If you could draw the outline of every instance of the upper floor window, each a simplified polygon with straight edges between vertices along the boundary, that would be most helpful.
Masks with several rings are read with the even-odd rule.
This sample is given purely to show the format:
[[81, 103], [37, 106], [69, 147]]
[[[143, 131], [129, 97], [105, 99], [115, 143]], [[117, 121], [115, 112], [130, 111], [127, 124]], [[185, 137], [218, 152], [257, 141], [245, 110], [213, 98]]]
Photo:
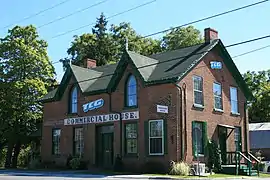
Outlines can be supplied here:
[[223, 110], [222, 97], [222, 91], [221, 84], [219, 83], [213, 83], [213, 87], [214, 99], [214, 108], [219, 110]]
[[235, 114], [236, 114], [240, 113], [238, 111], [238, 95], [237, 88], [235, 87], [230, 87], [230, 94], [231, 108], [231, 112]]
[[71, 91], [70, 98], [70, 113], [77, 113], [77, 107], [78, 99], [77, 101], [78, 95], [77, 87], [75, 85]]
[[193, 83], [194, 99], [194, 104], [197, 105], [202, 106], [204, 105], [203, 98], [203, 81], [202, 77], [198, 76], [193, 76]]
[[126, 85], [126, 106], [130, 107], [135, 106], [137, 106], [137, 83], [134, 75], [130, 75], [128, 78]]

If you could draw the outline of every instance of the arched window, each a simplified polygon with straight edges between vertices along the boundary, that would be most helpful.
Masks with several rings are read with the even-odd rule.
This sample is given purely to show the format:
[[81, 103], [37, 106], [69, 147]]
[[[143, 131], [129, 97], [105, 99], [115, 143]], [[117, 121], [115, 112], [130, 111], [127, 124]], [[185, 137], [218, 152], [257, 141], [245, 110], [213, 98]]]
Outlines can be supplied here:
[[127, 80], [126, 87], [126, 106], [130, 107], [135, 106], [137, 106], [137, 83], [134, 75], [130, 75]]
[[71, 90], [70, 99], [70, 112], [73, 113], [77, 113], [77, 102], [78, 102], [77, 100], [78, 96], [77, 98], [78, 94], [77, 88], [76, 86]]

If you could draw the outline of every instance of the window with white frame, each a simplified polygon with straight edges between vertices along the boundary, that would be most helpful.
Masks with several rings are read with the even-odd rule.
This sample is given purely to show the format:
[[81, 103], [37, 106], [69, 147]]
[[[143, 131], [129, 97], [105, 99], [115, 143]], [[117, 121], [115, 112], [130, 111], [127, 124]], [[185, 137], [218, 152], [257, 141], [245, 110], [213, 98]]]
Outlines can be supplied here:
[[70, 104], [71, 102], [70, 107], [70, 112], [73, 113], [77, 113], [77, 106], [78, 98], [77, 100], [78, 96], [78, 93], [77, 88], [78, 87], [74, 86], [71, 92], [71, 98], [70, 96], [71, 99]]
[[52, 132], [52, 154], [55, 155], [59, 155], [60, 153], [60, 143], [61, 129], [53, 129]]
[[237, 88], [235, 87], [230, 87], [230, 94], [231, 108], [231, 112], [235, 114], [236, 114], [240, 113], [238, 111], [238, 95]]
[[74, 154], [78, 156], [81, 156], [83, 154], [84, 148], [84, 141], [83, 132], [83, 128], [74, 128]]
[[214, 108], [219, 110], [223, 110], [222, 95], [222, 88], [220, 83], [213, 83], [213, 87], [214, 101]]
[[193, 83], [194, 99], [194, 104], [197, 105], [203, 106], [204, 105], [203, 98], [203, 78], [199, 76], [193, 76]]
[[164, 124], [163, 120], [150, 120], [149, 123], [149, 154], [152, 155], [163, 155], [164, 153]]

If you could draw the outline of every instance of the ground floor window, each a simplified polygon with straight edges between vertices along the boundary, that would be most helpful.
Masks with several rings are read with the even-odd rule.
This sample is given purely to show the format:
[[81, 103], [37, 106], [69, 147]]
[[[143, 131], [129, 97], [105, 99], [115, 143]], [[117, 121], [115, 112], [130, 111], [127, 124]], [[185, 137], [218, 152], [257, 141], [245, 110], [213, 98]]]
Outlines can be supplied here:
[[83, 128], [74, 128], [74, 154], [78, 156], [81, 156], [83, 154], [84, 148], [84, 141], [83, 132]]
[[207, 135], [207, 127], [206, 122], [194, 121], [192, 123], [192, 137], [193, 151], [193, 155], [195, 156], [199, 155], [203, 155], [204, 153], [205, 146]]
[[149, 123], [149, 154], [152, 155], [163, 155], [164, 153], [164, 124], [163, 120], [150, 120]]
[[61, 154], [60, 153], [60, 143], [61, 129], [53, 129], [52, 132], [52, 154], [57, 155]]
[[138, 147], [137, 142], [137, 123], [127, 123], [129, 124], [125, 124], [125, 150], [126, 154], [136, 154], [137, 152]]

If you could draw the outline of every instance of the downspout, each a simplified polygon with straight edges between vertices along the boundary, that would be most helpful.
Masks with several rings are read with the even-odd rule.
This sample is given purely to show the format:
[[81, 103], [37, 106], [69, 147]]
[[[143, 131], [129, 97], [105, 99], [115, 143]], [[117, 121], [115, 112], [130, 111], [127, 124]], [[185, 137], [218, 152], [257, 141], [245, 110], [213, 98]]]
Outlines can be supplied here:
[[[182, 88], [177, 84], [175, 84], [177, 88], [178, 92], [177, 97], [177, 108], [176, 106], [177, 110], [177, 161], [179, 161], [179, 139], [180, 137], [181, 145], [181, 160], [184, 160], [184, 149], [183, 132], [183, 127], [182, 104]], [[181, 136], [180, 134], [181, 131]], [[180, 128], [179, 126], [180, 124]]]
[[247, 111], [247, 102], [245, 102], [244, 105], [244, 126], [245, 130], [244, 128], [245, 132], [245, 150], [247, 154], [246, 155], [248, 156], [249, 149], [248, 148], [248, 142], [249, 144], [248, 139], [248, 130], [247, 126], [248, 124], [247, 113], [246, 109]]
[[183, 84], [182, 88], [183, 86], [184, 101], [184, 130], [185, 130], [184, 134], [185, 144], [184, 142], [185, 146], [185, 156], [184, 160], [186, 161], [187, 153], [187, 125], [186, 110], [186, 85], [184, 82]]

